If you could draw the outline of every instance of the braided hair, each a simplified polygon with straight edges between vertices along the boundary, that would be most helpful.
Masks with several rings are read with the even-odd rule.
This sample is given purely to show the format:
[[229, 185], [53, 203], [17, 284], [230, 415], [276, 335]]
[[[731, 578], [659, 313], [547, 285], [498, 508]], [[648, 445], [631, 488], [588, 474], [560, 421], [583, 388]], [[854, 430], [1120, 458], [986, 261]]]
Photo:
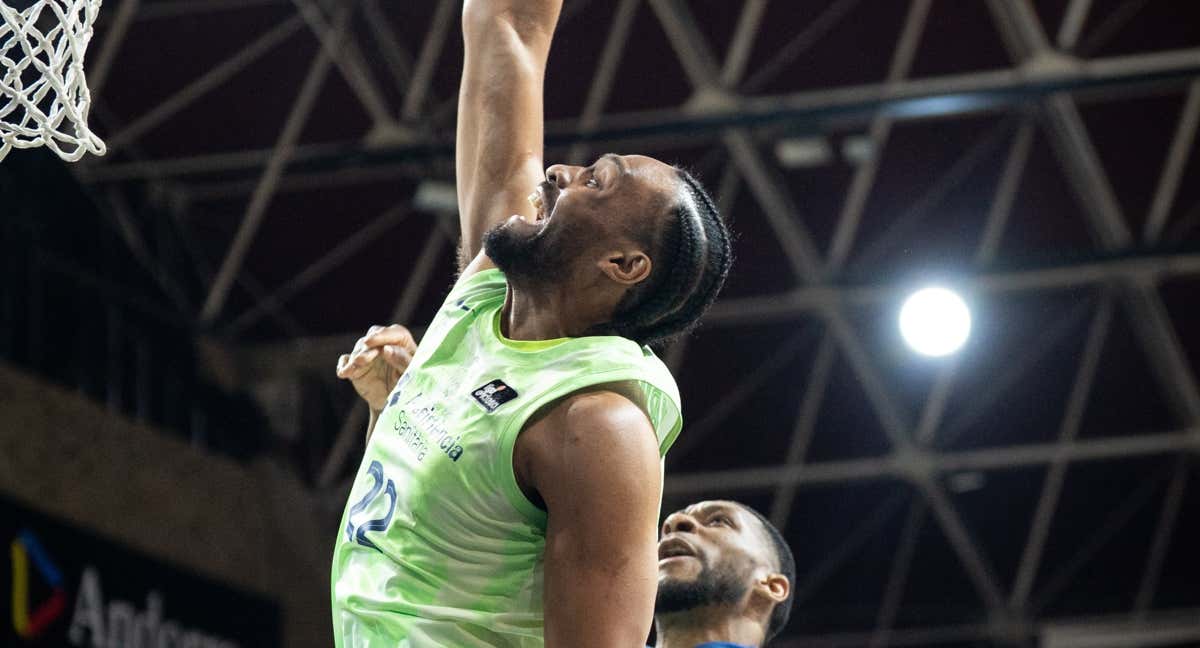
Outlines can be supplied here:
[[636, 234], [653, 254], [653, 268], [649, 278], [628, 291], [617, 305], [612, 320], [603, 328], [644, 345], [661, 344], [691, 329], [715, 299], [727, 276], [732, 262], [730, 235], [713, 200], [696, 179], [686, 171], [676, 168], [682, 187], [680, 196], [673, 207], [671, 215], [664, 228], [644, 227]]

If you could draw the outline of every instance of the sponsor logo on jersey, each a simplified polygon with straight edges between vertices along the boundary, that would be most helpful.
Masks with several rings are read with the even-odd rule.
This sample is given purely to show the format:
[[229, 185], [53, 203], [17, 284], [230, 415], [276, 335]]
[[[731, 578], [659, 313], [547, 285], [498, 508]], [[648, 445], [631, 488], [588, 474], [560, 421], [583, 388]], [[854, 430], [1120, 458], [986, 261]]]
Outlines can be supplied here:
[[502, 380], [496, 379], [472, 391], [472, 396], [488, 413], [492, 413], [503, 404], [517, 398], [518, 394], [516, 390], [506, 384]]

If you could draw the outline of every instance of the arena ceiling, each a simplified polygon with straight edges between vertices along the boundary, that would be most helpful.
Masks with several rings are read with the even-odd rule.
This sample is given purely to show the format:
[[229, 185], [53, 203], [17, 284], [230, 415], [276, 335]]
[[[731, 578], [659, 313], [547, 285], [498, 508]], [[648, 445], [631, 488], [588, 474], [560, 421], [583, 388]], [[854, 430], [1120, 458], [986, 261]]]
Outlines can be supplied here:
[[[795, 612], [780, 646], [1023, 645], [1076, 645], [1091, 632], [1135, 641], [1152, 627], [1188, 641], [1200, 636], [1200, 522], [1185, 513], [1200, 508], [1200, 305], [1200, 156], [1193, 155], [1200, 112], [1200, 4], [1153, 0], [567, 0], [547, 74], [547, 160], [583, 161], [606, 151], [647, 153], [695, 169], [714, 191], [737, 237], [735, 267], [722, 297], [697, 333], [664, 351], [684, 394], [686, 429], [669, 457], [666, 508], [702, 498], [734, 498], [756, 506], [784, 528], [800, 565]], [[107, 0], [88, 58], [96, 127], [110, 153], [70, 167], [150, 278], [150, 296], [204, 342], [205, 356], [263, 399], [275, 422], [312, 436], [305, 472], [339, 506], [361, 445], [362, 415], [345, 386], [304, 422], [278, 413], [310, 397], [312, 379], [329, 383], [335, 358], [371, 323], [425, 323], [449, 288], [454, 272], [453, 133], [461, 52], [457, 1]], [[976, 311], [969, 348], [952, 360], [920, 360], [901, 348], [893, 321], [906, 289], [932, 279], [963, 288]]]

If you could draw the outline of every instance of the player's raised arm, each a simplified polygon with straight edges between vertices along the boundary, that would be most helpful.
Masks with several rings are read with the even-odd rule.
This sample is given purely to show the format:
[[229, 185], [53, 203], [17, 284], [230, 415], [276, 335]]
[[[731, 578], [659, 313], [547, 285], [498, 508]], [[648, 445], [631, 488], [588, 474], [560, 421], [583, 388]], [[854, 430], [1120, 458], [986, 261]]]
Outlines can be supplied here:
[[543, 92], [545, 64], [563, 0], [466, 0], [462, 19], [465, 53], [459, 100], [456, 145], [457, 196], [460, 213], [463, 264], [473, 262], [468, 273], [492, 266], [485, 257], [479, 259], [484, 232], [515, 214], [534, 216], [535, 210], [526, 199], [543, 176]]
[[651, 624], [656, 589], [657, 529], [662, 480], [661, 464], [654, 432], [643, 411], [623, 396], [607, 391], [576, 395], [554, 409], [544, 424], [525, 432], [518, 438], [517, 467], [545, 503], [547, 518], [544, 571], [544, 635], [546, 648], [623, 648], [643, 645]]

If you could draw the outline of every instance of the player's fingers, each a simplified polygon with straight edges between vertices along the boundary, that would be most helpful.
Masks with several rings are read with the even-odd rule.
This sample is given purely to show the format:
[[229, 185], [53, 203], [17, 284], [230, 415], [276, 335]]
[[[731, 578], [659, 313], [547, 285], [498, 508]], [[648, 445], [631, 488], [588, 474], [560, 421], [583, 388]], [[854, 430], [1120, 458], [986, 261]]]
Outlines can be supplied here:
[[383, 348], [383, 356], [385, 361], [391, 366], [401, 372], [405, 371], [413, 359], [411, 352], [401, 346], [393, 345], [388, 345]]
[[368, 365], [378, 357], [380, 353], [380, 348], [367, 348], [351, 355], [350, 363], [354, 366], [359, 367]]
[[357, 377], [363, 375], [369, 369], [371, 364], [380, 355], [380, 349], [379, 348], [368, 349], [352, 355], [350, 361], [350, 370]]
[[410, 331], [404, 326], [394, 324], [370, 334], [364, 338], [364, 342], [368, 347], [372, 347], [386, 345], [400, 345], [409, 346], [410, 344], [415, 348], [415, 341], [412, 336]]
[[344, 377], [351, 380], [357, 380], [366, 376], [372, 372], [374, 368], [373, 359], [379, 355], [379, 351], [373, 351], [369, 357], [365, 360], [362, 356], [356, 357], [352, 356], [350, 361], [344, 372]]
[[407, 346], [411, 344], [415, 345], [410, 332], [402, 327], [397, 327], [397, 329], [385, 329], [370, 335], [363, 339], [366, 347], [376, 347], [386, 345], [402, 345]]
[[336, 366], [336, 375], [340, 378], [345, 378], [344, 373], [349, 364], [350, 358], [350, 354], [342, 354], [338, 359]]

